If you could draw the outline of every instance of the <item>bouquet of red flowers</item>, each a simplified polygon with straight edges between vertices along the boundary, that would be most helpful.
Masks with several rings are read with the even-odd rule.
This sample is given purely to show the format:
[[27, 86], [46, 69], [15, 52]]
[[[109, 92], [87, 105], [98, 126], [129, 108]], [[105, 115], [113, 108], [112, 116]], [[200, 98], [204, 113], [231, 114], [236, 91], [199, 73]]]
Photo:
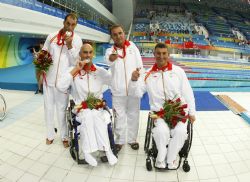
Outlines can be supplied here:
[[163, 108], [159, 111], [158, 112], [154, 112], [151, 116], [151, 118], [162, 118], [167, 123], [171, 130], [173, 128], [177, 125], [177, 123], [181, 121], [181, 122], [185, 123], [188, 117], [188, 115], [186, 115], [185, 109], [187, 108], [187, 104], [184, 104], [182, 103], [180, 98], [176, 98], [178, 99], [168, 100], [167, 99], [163, 105]]
[[52, 58], [49, 52], [45, 50], [42, 50], [38, 52], [36, 56], [35, 54], [35, 58], [33, 62], [33, 63], [38, 71], [45, 72], [47, 72], [49, 68], [52, 64], [53, 63]]
[[103, 108], [105, 107], [106, 103], [104, 100], [96, 98], [93, 93], [92, 93], [88, 95], [87, 99], [80, 104], [81, 105], [77, 105], [76, 104], [75, 109], [77, 109], [77, 112], [80, 112], [81, 109], [86, 109], [88, 108], [92, 110], [92, 109], [96, 109]]

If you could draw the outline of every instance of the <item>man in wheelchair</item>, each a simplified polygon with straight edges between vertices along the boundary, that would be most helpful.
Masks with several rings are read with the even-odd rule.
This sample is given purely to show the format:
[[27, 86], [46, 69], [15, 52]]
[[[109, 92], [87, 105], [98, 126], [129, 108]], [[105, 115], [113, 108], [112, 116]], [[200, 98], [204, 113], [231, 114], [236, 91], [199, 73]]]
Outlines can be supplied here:
[[111, 79], [111, 75], [103, 68], [97, 66], [92, 63], [93, 54], [93, 47], [89, 44], [84, 44], [81, 49], [79, 54], [80, 58], [75, 67], [70, 68], [58, 81], [58, 89], [63, 92], [70, 90], [72, 96], [77, 107], [75, 107], [74, 111], [76, 114], [76, 120], [81, 123], [80, 127], [81, 143], [81, 148], [83, 152], [84, 158], [87, 163], [92, 166], [97, 166], [97, 160], [90, 154], [96, 151], [105, 151], [109, 164], [113, 165], [117, 163], [117, 158], [113, 153], [110, 147], [109, 137], [108, 135], [107, 126], [111, 121], [109, 113], [105, 110], [103, 108], [105, 104], [102, 99], [103, 95], [103, 85], [109, 85]]
[[134, 95], [141, 97], [147, 91], [149, 96], [150, 108], [157, 116], [154, 120], [154, 126], [156, 126], [152, 129], [152, 133], [158, 152], [155, 163], [155, 167], [160, 168], [177, 169], [176, 159], [179, 152], [183, 146], [185, 141], [187, 138], [187, 124], [186, 120], [182, 120], [182, 122], [177, 121], [174, 126], [170, 128], [163, 116], [162, 116], [164, 104], [168, 101], [175, 99], [176, 97], [180, 98], [182, 103], [187, 103], [187, 109], [188, 114], [185, 114], [185, 117], [190, 120], [192, 124], [195, 120], [195, 102], [193, 92], [186, 75], [183, 69], [179, 67], [172, 64], [169, 59], [168, 55], [168, 51], [166, 45], [162, 43], [158, 43], [155, 47], [154, 52], [154, 56], [156, 61], [152, 68], [142, 76], [140, 76], [139, 70], [135, 70], [132, 74], [131, 81], [129, 85], [129, 94]]

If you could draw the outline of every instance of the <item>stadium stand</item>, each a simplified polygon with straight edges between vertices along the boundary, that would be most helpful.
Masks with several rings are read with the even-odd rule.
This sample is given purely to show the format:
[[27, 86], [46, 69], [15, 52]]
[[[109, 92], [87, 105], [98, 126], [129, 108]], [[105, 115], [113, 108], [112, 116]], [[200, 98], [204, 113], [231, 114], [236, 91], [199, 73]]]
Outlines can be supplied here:
[[79, 18], [78, 23], [85, 26], [89, 27], [108, 34], [109, 33], [108, 29], [108, 25], [100, 22], [98, 23], [95, 21], [90, 18], [92, 17], [84, 17], [86, 16], [80, 13], [80, 15], [77, 10], [72, 7], [68, 7], [59, 5], [56, 1], [53, 3], [50, 1], [44, 1], [44, 3], [38, 1], [42, 1], [40, 0], [27, 0], [23, 1], [9, 0], [0, 0], [0, 3], [4, 3], [20, 7], [36, 11], [53, 16], [60, 18], [64, 18], [69, 12], [74, 12], [81, 16], [79, 16]]
[[[192, 48], [198, 46], [208, 46], [233, 49], [239, 52], [250, 52], [249, 39], [250, 41], [250, 27], [249, 14], [216, 7], [212, 8], [199, 4], [184, 4], [183, 9], [172, 6], [147, 7], [137, 11], [134, 21], [133, 36], [133, 40], [136, 42], [164, 42], [168, 44], [173, 44], [185, 46], [189, 45]], [[207, 36], [203, 31], [199, 31], [202, 29], [206, 30]]]

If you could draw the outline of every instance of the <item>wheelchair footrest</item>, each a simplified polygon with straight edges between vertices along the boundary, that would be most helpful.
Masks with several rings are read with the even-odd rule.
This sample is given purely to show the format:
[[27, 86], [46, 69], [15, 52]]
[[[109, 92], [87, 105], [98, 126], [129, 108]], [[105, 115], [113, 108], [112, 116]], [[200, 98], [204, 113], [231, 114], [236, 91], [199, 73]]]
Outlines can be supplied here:
[[107, 156], [103, 156], [101, 157], [100, 158], [103, 163], [109, 162], [108, 161], [108, 160]]
[[84, 160], [86, 159], [79, 159], [78, 162], [78, 164], [89, 164]]

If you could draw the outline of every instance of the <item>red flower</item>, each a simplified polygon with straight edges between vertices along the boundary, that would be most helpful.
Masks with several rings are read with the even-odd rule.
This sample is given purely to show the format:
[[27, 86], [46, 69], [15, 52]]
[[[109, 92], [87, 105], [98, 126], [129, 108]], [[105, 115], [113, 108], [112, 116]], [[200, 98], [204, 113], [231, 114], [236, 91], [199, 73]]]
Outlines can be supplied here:
[[176, 102], [179, 102], [177, 103], [181, 102], [181, 100], [179, 97], [177, 100], [176, 98]]
[[49, 68], [53, 61], [52, 62], [52, 58], [49, 52], [44, 50], [40, 50], [42, 51], [39, 51], [33, 62], [33, 63], [38, 71], [42, 71], [47, 72]]
[[185, 116], [187, 114], [183, 111], [182, 111], [179, 113], [183, 116]]
[[82, 105], [82, 109], [84, 109], [88, 108], [88, 106], [86, 102], [84, 101], [80, 104]]
[[168, 103], [173, 104], [174, 102], [175, 101], [169, 100], [168, 99]]
[[161, 118], [163, 118], [165, 113], [163, 109], [161, 107], [160, 111], [156, 112], [157, 115]]
[[187, 121], [187, 118], [184, 118], [180, 121], [184, 123]]
[[186, 107], [187, 109], [187, 104], [183, 104], [182, 106], [181, 99], [179, 98], [171, 100], [166, 100], [164, 104], [163, 103], [163, 107], [160, 111], [156, 112], [155, 113], [155, 114], [164, 119], [165, 122], [167, 123], [171, 130], [173, 128], [177, 125], [177, 123], [181, 121], [181, 122], [185, 123], [187, 119], [186, 113], [184, 110]]
[[176, 120], [181, 119], [177, 116], [175, 114], [172, 118], [172, 120]]
[[180, 107], [183, 109], [187, 108], [187, 104], [184, 104]]
[[93, 93], [90, 93], [86, 99], [86, 100], [82, 102], [79, 109], [78, 108], [78, 112], [82, 109], [87, 109], [87, 108], [91, 110], [93, 109], [97, 109], [102, 108], [105, 106], [105, 101], [104, 101], [101, 99], [95, 97]]
[[80, 112], [81, 109], [87, 109], [88, 107], [86, 102], [84, 101], [79, 105], [81, 106], [77, 108], [77, 112]]
[[172, 123], [172, 128], [173, 128], [177, 125], [177, 121], [175, 120], [174, 120], [170, 123]]

